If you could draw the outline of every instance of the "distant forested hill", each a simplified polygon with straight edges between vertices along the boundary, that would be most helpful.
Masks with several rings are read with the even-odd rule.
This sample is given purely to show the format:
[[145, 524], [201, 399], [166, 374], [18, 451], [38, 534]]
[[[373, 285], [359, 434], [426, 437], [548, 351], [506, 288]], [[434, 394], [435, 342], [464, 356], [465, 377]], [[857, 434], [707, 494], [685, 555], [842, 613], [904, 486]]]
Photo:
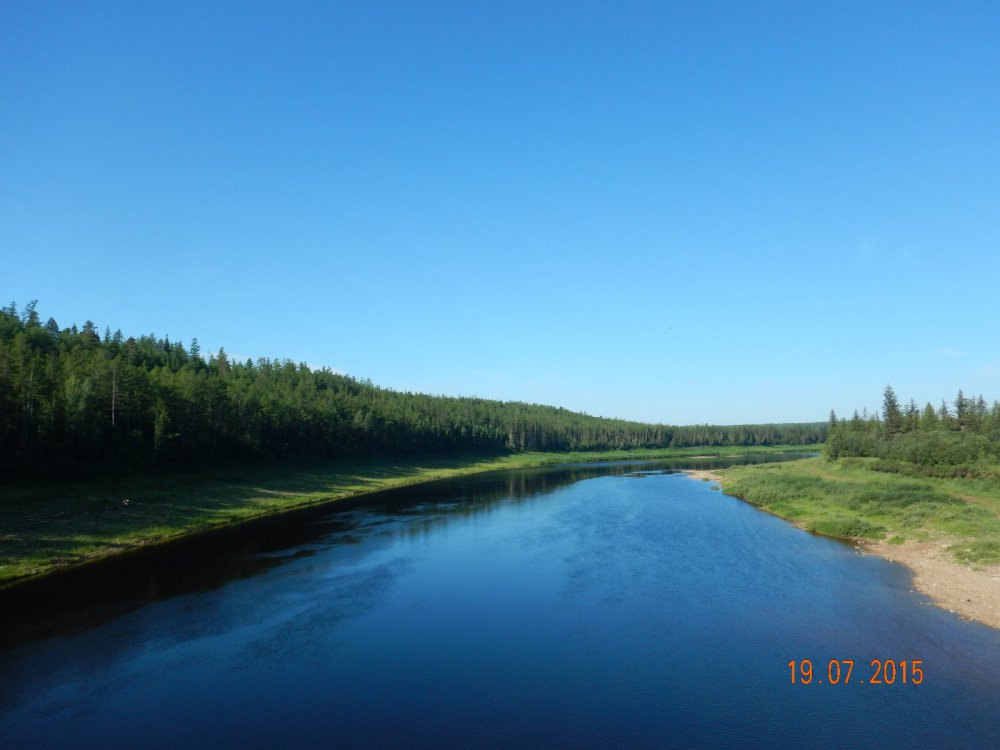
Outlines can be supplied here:
[[153, 335], [125, 338], [120, 331], [99, 333], [92, 322], [61, 329], [52, 318], [43, 324], [32, 302], [19, 314], [14, 303], [0, 311], [0, 476], [64, 476], [215, 465], [292, 456], [343, 458], [537, 450], [548, 451], [698, 446], [798, 444], [818, 443], [826, 437], [827, 423], [681, 427], [599, 418], [550, 406], [469, 398], [448, 398], [392, 391], [325, 369], [317, 370], [285, 360], [231, 361], [222, 349], [205, 359], [194, 340], [189, 347]]

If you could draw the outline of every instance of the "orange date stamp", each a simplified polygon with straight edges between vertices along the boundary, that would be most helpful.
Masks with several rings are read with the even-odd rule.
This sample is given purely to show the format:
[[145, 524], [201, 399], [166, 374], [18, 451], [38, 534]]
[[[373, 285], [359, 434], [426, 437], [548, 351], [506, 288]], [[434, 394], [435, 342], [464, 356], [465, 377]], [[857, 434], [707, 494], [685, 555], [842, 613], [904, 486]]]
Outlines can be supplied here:
[[861, 669], [856, 676], [854, 671], [855, 659], [831, 659], [826, 664], [825, 674], [822, 670], [822, 663], [815, 670], [811, 659], [789, 660], [791, 684], [820, 684], [845, 685], [850, 683], [854, 674], [856, 684], [883, 685], [906, 684], [919, 685], [924, 681], [923, 660], [872, 659], [869, 663], [870, 671]]

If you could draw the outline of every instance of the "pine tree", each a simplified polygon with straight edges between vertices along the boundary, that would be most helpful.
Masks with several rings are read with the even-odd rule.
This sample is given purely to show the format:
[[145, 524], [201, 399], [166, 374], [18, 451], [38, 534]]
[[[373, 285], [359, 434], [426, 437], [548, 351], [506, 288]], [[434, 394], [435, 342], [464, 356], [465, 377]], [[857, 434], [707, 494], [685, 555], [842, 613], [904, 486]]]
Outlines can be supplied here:
[[40, 321], [39, 316], [36, 310], [38, 300], [34, 299], [27, 304], [21, 315], [23, 324], [26, 326], [36, 326], [40, 325]]
[[937, 413], [941, 427], [950, 428], [952, 419], [948, 406], [945, 400], [943, 398]]
[[887, 385], [884, 392], [882, 413], [885, 436], [891, 437], [901, 432], [903, 424], [903, 416], [897, 399], [891, 385]]
[[940, 421], [939, 416], [929, 401], [925, 406], [919, 421], [919, 429], [924, 430], [929, 430], [936, 429], [939, 425]]

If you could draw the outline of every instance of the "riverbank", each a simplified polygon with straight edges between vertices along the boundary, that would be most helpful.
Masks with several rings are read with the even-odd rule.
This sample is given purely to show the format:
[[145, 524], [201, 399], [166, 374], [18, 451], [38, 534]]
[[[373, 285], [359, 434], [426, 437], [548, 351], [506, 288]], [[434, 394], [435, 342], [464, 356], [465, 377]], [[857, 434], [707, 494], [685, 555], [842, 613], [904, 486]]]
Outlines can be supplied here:
[[525, 453], [486, 457], [479, 456], [345, 463], [301, 463], [293, 465], [240, 467], [221, 471], [74, 482], [14, 484], [0, 487], [0, 589], [53, 571], [237, 523], [392, 488], [482, 472], [578, 462], [617, 460], [650, 460], [813, 450], [814, 446], [661, 449], [637, 451], [550, 453]]
[[963, 617], [1000, 629], [1000, 482], [988, 479], [918, 479], [871, 470], [862, 462], [831, 462], [818, 458], [790, 463], [728, 469], [717, 476], [724, 491], [783, 518], [808, 531], [850, 540], [865, 554], [874, 554], [905, 565], [913, 572], [913, 586], [935, 603]]
[[949, 551], [954, 541], [946, 540], [937, 542], [908, 542], [901, 545], [888, 543], [883, 541], [863, 544], [862, 549], [866, 554], [873, 554], [905, 565], [912, 571], [914, 588], [927, 596], [936, 604], [966, 619], [974, 620], [1000, 630], [1000, 566], [994, 565], [974, 569], [957, 563]]

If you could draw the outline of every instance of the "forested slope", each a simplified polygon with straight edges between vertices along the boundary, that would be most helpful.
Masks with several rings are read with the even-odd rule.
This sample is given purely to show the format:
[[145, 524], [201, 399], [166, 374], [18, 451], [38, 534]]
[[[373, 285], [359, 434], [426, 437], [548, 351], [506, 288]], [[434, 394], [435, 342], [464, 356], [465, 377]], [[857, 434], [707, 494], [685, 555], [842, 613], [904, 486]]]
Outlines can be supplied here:
[[216, 465], [241, 461], [300, 456], [343, 458], [535, 450], [548, 451], [731, 445], [810, 444], [825, 439], [827, 423], [681, 427], [601, 418], [549, 406], [471, 398], [453, 398], [398, 392], [325, 369], [317, 370], [286, 360], [231, 361], [223, 350], [203, 358], [195, 340], [188, 346], [152, 335], [127, 338], [106, 328], [103, 337], [92, 323], [62, 329], [52, 318], [43, 324], [32, 302], [19, 314], [14, 303], [0, 311], [0, 476], [63, 476]]

